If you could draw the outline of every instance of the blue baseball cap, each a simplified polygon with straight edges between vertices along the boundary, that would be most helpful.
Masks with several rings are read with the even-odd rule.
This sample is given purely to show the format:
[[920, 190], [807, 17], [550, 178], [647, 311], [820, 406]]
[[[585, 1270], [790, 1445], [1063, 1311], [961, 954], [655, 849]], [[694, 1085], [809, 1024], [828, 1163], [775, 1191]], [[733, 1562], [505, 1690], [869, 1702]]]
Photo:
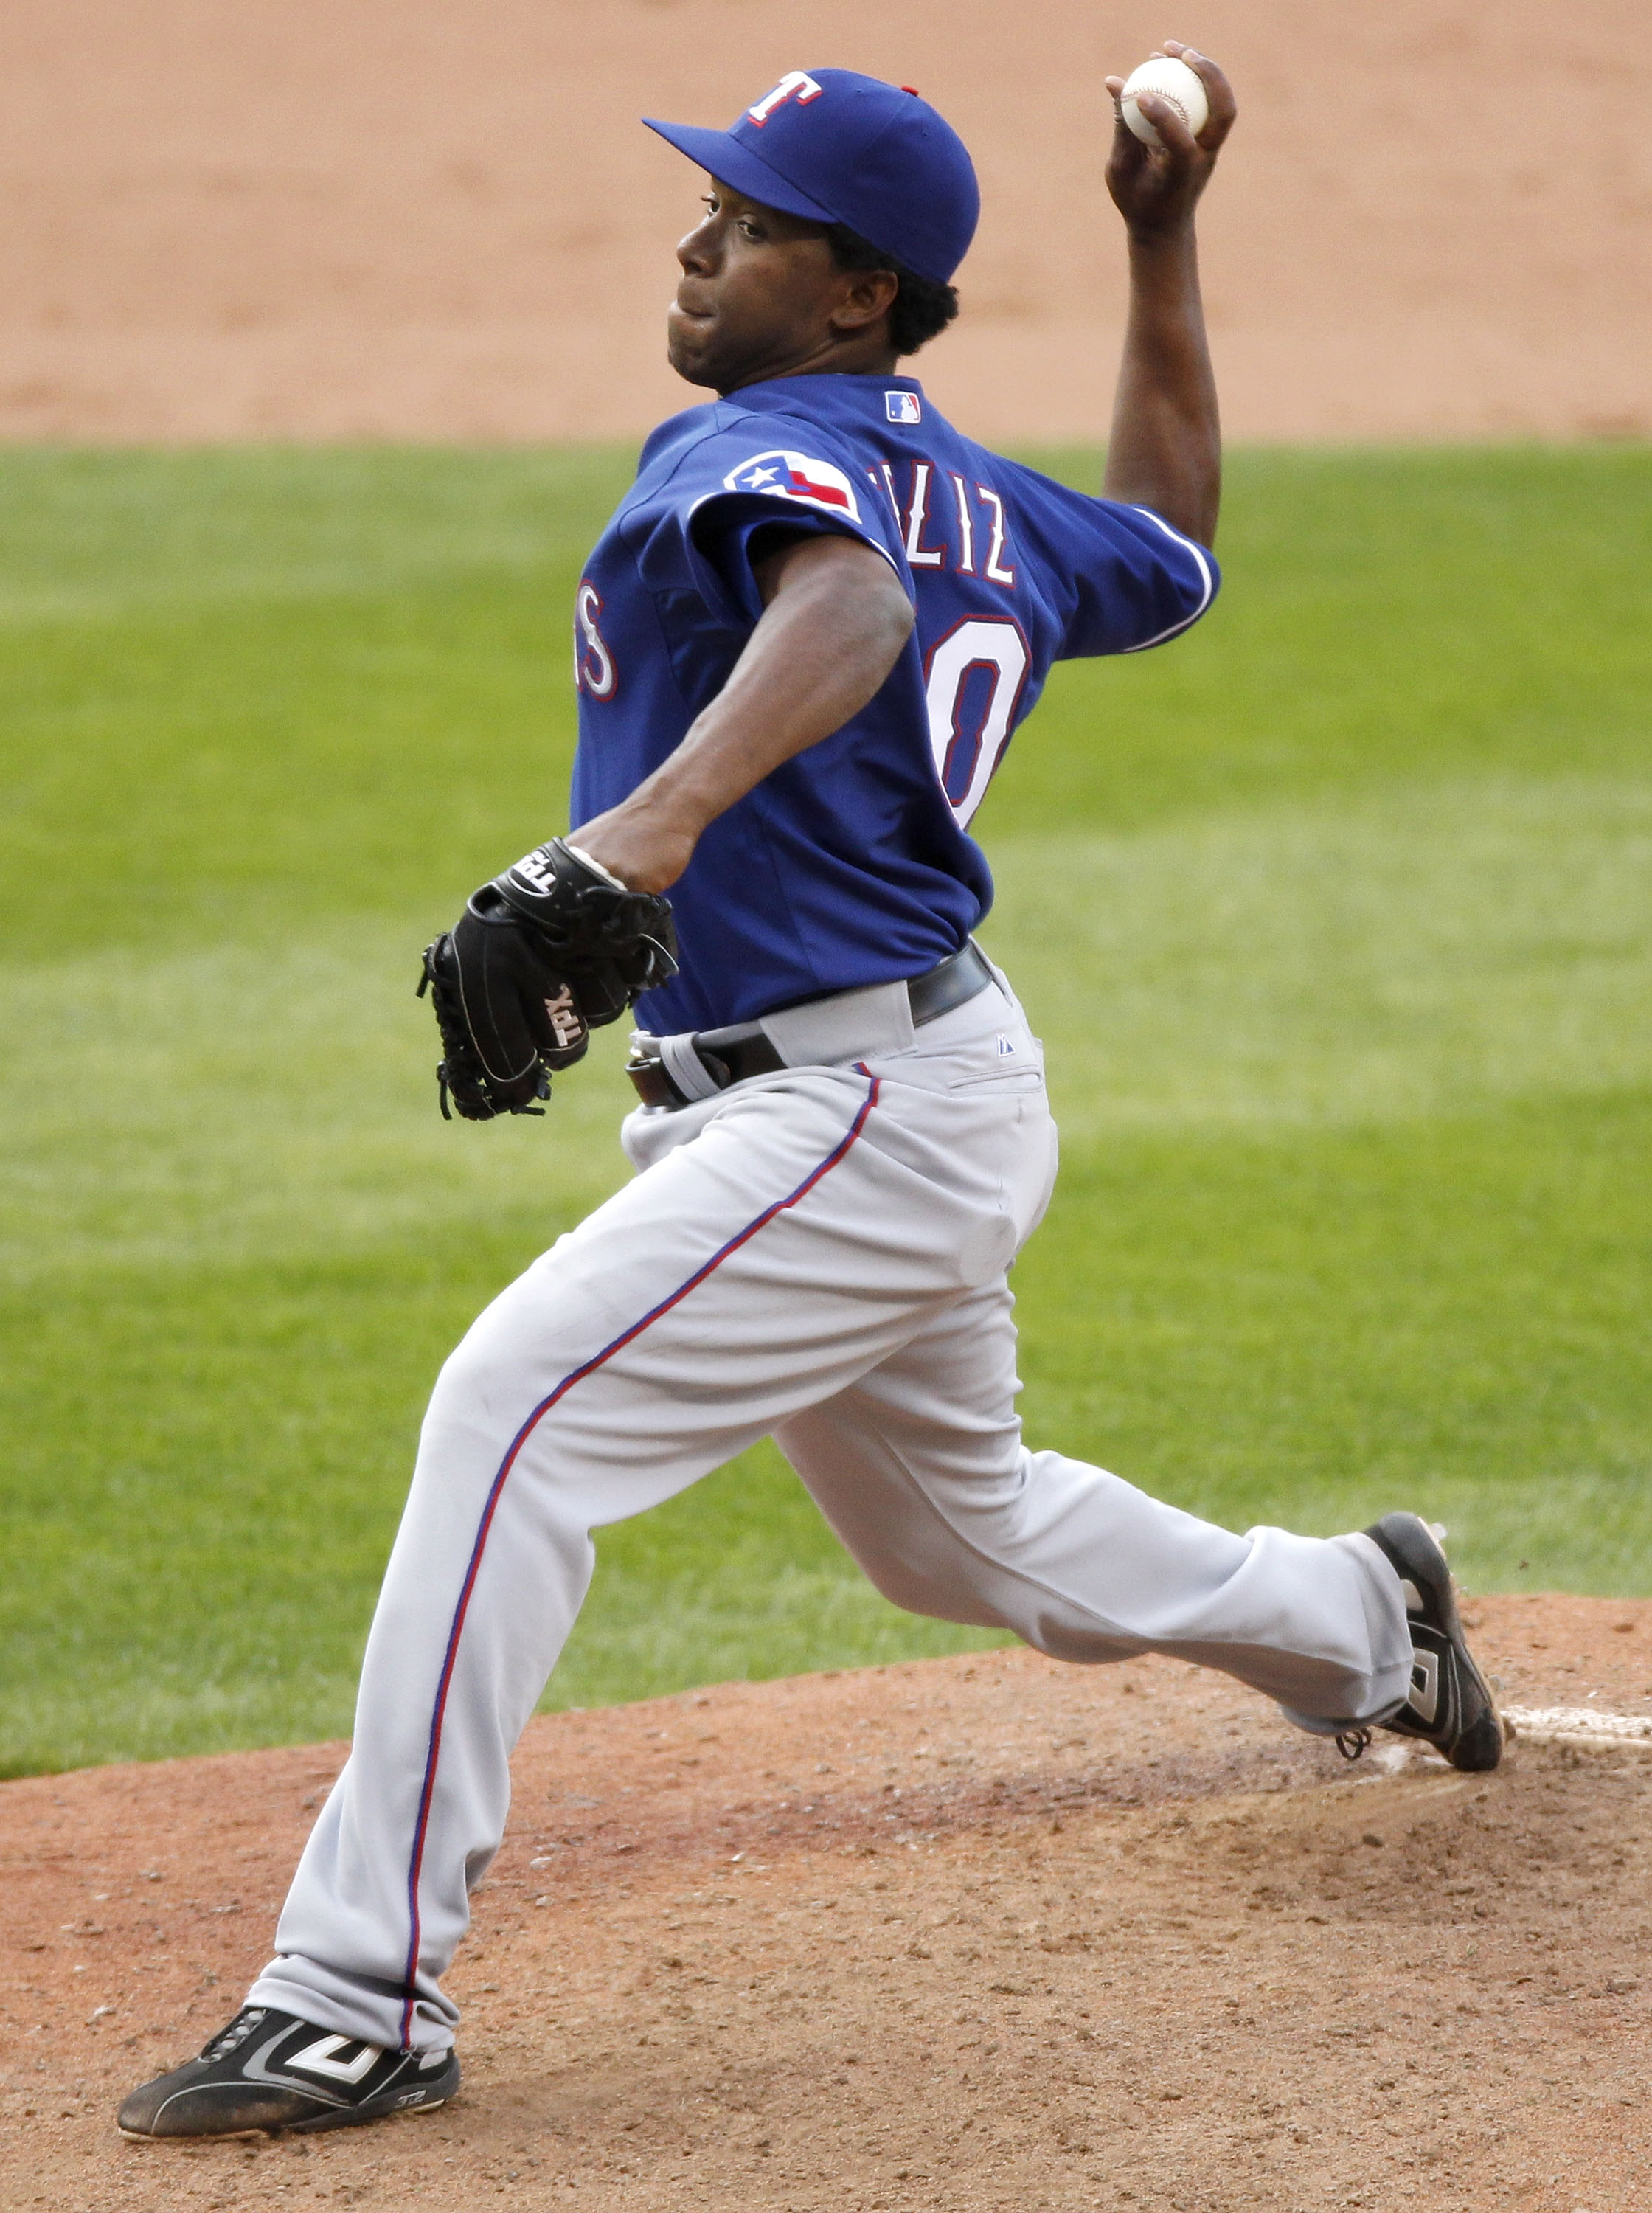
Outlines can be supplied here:
[[792, 70], [726, 131], [642, 119], [649, 126], [720, 181], [762, 204], [820, 223], [843, 223], [917, 274], [938, 283], [948, 283], [972, 240], [979, 210], [979, 188], [968, 152], [953, 127], [913, 90], [845, 70]]

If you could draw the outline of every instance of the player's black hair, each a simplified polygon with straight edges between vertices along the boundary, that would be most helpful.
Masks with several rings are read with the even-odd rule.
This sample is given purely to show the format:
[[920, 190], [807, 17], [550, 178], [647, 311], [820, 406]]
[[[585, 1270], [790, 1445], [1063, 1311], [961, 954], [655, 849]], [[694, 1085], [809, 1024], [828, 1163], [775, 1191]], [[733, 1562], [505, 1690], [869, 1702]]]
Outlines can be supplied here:
[[916, 274], [847, 226], [836, 223], [826, 229], [826, 238], [835, 262], [841, 270], [862, 271], [889, 271], [899, 278], [899, 291], [888, 314], [891, 342], [898, 357], [910, 356], [947, 327], [958, 314], [960, 303], [955, 288]]

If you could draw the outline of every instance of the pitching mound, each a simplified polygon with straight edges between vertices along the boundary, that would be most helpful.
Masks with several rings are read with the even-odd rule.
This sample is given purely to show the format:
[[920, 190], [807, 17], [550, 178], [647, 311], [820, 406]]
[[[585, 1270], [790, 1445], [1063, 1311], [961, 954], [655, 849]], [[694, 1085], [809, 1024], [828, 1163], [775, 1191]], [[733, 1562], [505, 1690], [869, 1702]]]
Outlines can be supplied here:
[[1396, 2206], [1611, 2213], [1643, 2204], [1652, 1928], [1643, 1844], [1652, 1803], [1652, 1604], [1525, 1597], [1478, 1602], [1479, 1641], [1527, 1728], [1497, 1777], [1463, 1777], [1393, 1741], [1351, 1768], [1221, 1679], [1150, 1661], [1085, 1673], [1017, 1652], [715, 1691], [533, 1723], [517, 1758], [515, 1819], [451, 1984], [466, 2009], [464, 2093], [440, 2113], [316, 2139], [191, 2149], [123, 2143], [111, 2117], [126, 2087], [192, 2051], [230, 2012], [259, 1962], [291, 1860], [342, 1756], [337, 1745], [32, 1779], [0, 1788], [4, 2059], [0, 2072], [0, 2205], [77, 2210], [353, 2204], [458, 2213], [479, 2205], [816, 2209], [1272, 2209], [1297, 2213]]

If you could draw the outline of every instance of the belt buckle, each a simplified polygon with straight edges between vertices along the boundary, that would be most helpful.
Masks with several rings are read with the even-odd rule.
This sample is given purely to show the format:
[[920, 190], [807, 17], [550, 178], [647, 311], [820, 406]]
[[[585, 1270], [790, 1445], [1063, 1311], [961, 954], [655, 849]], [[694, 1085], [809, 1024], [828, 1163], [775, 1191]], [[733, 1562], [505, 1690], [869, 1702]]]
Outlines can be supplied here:
[[682, 1107], [728, 1089], [735, 1079], [735, 1070], [724, 1058], [701, 1043], [698, 1033], [687, 1040], [687, 1051], [712, 1088], [685, 1088], [685, 1080], [650, 1033], [632, 1032], [630, 1054], [625, 1071], [645, 1104]]
[[624, 1071], [644, 1106], [674, 1110], [688, 1103], [669, 1074], [658, 1053], [646, 1052], [643, 1041], [648, 1033], [634, 1031], [631, 1034], [629, 1054]]

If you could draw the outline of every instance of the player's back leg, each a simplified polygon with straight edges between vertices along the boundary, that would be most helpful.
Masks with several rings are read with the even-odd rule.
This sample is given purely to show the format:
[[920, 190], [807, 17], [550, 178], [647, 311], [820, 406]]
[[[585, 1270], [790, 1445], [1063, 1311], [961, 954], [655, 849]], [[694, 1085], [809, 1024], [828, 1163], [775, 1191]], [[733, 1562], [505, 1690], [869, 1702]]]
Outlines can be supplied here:
[[1297, 1717], [1344, 1722], [1381, 1716], [1406, 1697], [1412, 1650], [1399, 1578], [1368, 1535], [1311, 1539], [1268, 1527], [1237, 1535], [1156, 1499], [1108, 1472], [1055, 1452], [1027, 1449], [1015, 1410], [1015, 1334], [1008, 1285], [1001, 1279], [935, 1313], [899, 1350], [838, 1395], [794, 1416], [776, 1436], [842, 1540], [883, 1594], [913, 1613], [1007, 1629], [1056, 1658], [1094, 1663], [1154, 1650], [1222, 1669], [1277, 1699]]

